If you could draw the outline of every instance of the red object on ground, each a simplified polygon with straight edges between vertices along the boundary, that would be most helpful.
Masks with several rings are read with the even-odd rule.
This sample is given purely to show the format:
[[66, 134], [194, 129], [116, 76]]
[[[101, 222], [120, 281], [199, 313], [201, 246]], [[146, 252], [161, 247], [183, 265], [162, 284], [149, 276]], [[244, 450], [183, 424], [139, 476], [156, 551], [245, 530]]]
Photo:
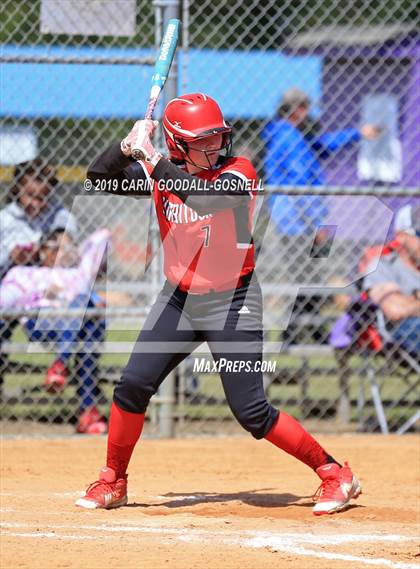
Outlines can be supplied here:
[[66, 387], [69, 372], [67, 368], [64, 363], [60, 360], [56, 360], [47, 370], [44, 384], [45, 388], [48, 392], [55, 393], [62, 391]]

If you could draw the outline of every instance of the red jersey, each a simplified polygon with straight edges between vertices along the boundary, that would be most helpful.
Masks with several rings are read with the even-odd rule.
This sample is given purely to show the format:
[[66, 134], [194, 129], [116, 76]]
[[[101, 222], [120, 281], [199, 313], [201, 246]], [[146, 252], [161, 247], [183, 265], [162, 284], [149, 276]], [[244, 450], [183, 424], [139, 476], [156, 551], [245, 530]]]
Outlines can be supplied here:
[[233, 209], [226, 209], [201, 216], [187, 205], [179, 196], [164, 189], [159, 190], [157, 182], [154, 182], [153, 194], [164, 251], [164, 271], [168, 280], [182, 290], [192, 293], [203, 294], [213, 291], [221, 291], [235, 288], [240, 278], [254, 269], [254, 246], [252, 238], [253, 217], [255, 206], [255, 192], [257, 185], [256, 172], [250, 161], [242, 157], [232, 157], [227, 159], [217, 168], [200, 172], [195, 176], [212, 183], [224, 174], [231, 174], [247, 184], [249, 198]]

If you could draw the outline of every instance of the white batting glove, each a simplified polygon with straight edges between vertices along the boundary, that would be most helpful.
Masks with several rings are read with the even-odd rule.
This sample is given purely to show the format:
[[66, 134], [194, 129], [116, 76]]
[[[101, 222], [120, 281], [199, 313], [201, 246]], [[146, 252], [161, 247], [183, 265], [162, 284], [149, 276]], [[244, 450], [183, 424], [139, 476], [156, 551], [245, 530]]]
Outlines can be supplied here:
[[140, 120], [135, 122], [131, 130], [127, 136], [122, 140], [121, 145], [121, 149], [123, 153], [127, 156], [131, 156], [131, 151], [135, 144], [138, 139], [143, 137], [147, 135], [150, 136], [154, 131], [158, 124], [158, 121], [156, 121], [145, 119], [147, 120]]
[[[131, 156], [137, 159], [142, 159], [156, 165], [162, 155], [158, 153], [154, 147], [150, 137], [158, 125], [158, 121], [146, 119], [137, 121], [128, 135], [121, 142], [121, 150], [126, 157]], [[142, 155], [139, 157], [137, 156], [136, 151]]]

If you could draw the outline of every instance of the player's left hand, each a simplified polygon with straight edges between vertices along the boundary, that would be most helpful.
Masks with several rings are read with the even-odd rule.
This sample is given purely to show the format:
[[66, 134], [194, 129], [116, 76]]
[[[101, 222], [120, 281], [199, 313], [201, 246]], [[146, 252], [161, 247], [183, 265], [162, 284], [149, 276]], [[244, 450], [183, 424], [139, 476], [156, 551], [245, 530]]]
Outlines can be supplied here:
[[131, 156], [133, 147], [141, 150], [146, 160], [154, 164], [162, 157], [155, 149], [151, 140], [151, 136], [158, 125], [158, 121], [146, 119], [145, 120], [136, 121], [136, 122], [128, 135], [121, 141], [121, 151], [127, 156]]

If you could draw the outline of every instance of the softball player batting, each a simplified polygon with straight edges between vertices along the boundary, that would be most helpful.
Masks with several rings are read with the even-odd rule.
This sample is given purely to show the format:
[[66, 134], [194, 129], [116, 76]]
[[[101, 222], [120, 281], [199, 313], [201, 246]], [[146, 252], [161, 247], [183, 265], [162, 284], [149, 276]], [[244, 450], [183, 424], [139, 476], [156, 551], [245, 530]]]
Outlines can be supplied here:
[[[167, 280], [150, 312], [119, 383], [115, 388], [110, 415], [106, 466], [101, 469], [99, 479], [88, 487], [84, 497], [77, 500], [76, 505], [85, 508], [114, 508], [127, 504], [127, 468], [134, 448], [141, 434], [149, 401], [167, 375], [201, 343], [207, 342], [215, 362], [226, 361], [232, 365], [222, 365], [220, 373], [228, 404], [239, 423], [257, 439], [265, 439], [313, 469], [322, 481], [315, 495], [314, 515], [335, 513], [346, 508], [352, 498], [358, 498], [362, 488], [346, 462], [343, 467], [293, 418], [269, 405], [264, 392], [262, 375], [258, 365], [248, 366], [262, 361], [262, 295], [254, 270], [254, 248], [251, 231], [257, 181], [254, 168], [246, 158], [230, 156], [232, 127], [225, 121], [217, 102], [203, 94], [187, 94], [171, 100], [164, 111], [163, 125], [168, 151], [168, 159], [155, 150], [150, 137], [158, 123], [151, 120], [137, 121], [125, 140], [110, 145], [89, 167], [88, 176], [94, 185], [111, 180], [113, 191], [127, 195], [150, 194], [154, 201], [164, 249], [164, 269]], [[135, 143], [144, 155], [144, 161], [135, 161], [130, 154]], [[158, 352], [150, 347], [160, 345]], [[247, 361], [247, 366], [234, 364]]]

